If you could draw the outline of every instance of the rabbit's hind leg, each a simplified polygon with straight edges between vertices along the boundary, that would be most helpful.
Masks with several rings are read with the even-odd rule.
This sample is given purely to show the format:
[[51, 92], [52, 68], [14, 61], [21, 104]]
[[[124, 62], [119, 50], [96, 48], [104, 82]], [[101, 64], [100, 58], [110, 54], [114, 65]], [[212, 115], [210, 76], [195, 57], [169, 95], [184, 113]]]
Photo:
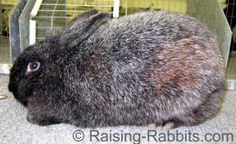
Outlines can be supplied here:
[[181, 125], [192, 126], [197, 125], [215, 116], [219, 110], [221, 105], [221, 100], [222, 90], [216, 90], [212, 92], [204, 102], [199, 107], [195, 109], [190, 112], [186, 113], [187, 114], [177, 116], [177, 118], [173, 121], [175, 126], [173, 127], [177, 127]]

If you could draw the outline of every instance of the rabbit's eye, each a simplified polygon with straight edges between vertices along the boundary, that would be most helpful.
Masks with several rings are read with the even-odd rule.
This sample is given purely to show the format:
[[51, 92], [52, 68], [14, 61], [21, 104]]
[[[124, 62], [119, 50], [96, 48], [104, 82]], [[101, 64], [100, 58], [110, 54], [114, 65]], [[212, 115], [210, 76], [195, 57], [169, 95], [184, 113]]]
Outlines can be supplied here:
[[27, 73], [32, 72], [38, 70], [39, 66], [40, 68], [40, 63], [38, 62], [30, 62], [28, 65], [27, 69]]

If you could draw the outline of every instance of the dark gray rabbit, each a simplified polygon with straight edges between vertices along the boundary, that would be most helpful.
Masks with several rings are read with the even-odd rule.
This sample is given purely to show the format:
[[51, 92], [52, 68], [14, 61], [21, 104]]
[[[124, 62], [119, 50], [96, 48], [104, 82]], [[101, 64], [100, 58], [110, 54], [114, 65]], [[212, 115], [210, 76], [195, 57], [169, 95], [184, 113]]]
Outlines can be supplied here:
[[28, 111], [27, 119], [31, 122], [41, 125], [46, 125], [58, 123], [69, 123], [81, 127], [96, 127], [126, 125], [134, 125], [141, 126], [151, 124], [163, 125], [169, 122], [173, 122], [176, 126], [185, 125], [189, 126], [201, 123], [215, 115], [219, 109], [220, 105], [220, 96], [224, 86], [224, 64], [217, 45], [212, 35], [207, 28], [191, 17], [169, 12], [157, 11], [144, 12], [122, 17], [118, 19], [112, 19], [109, 13], [99, 13], [94, 10], [90, 10], [77, 17], [71, 22], [63, 28], [52, 33], [43, 40], [25, 49], [18, 57], [11, 70], [10, 77], [9, 89], [18, 101], [27, 107]]

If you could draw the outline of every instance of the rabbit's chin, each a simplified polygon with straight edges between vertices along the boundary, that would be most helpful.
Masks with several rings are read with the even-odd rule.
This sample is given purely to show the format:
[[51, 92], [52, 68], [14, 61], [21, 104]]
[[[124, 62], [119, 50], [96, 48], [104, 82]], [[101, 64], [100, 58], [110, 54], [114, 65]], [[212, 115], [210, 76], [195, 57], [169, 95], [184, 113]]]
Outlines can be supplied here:
[[28, 103], [28, 100], [24, 98], [19, 97], [18, 95], [14, 95], [15, 99], [19, 102], [24, 106], [27, 107]]

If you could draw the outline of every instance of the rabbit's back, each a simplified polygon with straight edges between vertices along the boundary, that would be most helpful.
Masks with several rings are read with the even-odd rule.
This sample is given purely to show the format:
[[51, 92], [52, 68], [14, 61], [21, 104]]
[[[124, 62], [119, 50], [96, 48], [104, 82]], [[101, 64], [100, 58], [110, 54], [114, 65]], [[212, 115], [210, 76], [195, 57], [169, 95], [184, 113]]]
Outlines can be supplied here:
[[[164, 12], [144, 12], [113, 20], [103, 26], [85, 42], [81, 44], [82, 49], [79, 51], [83, 54], [80, 68], [84, 71], [79, 74], [84, 75], [83, 79], [92, 87], [92, 91], [83, 85], [82, 93], [86, 93], [87, 98], [87, 103], [91, 103], [104, 112], [99, 114], [101, 117], [109, 115], [109, 120], [105, 123], [114, 123], [115, 120], [119, 124], [136, 124], [140, 125], [156, 121], [160, 122], [171, 120], [179, 121], [189, 125], [198, 123], [215, 114], [218, 109], [220, 92], [223, 88], [224, 78], [224, 64], [217, 45], [213, 37], [206, 27], [193, 18], [174, 13]], [[204, 112], [201, 107], [205, 107]]]
[[[147, 12], [139, 13], [127, 16], [112, 20], [105, 25], [101, 27], [96, 31], [94, 35], [90, 36], [82, 45], [81, 53], [90, 55], [93, 51], [102, 51], [106, 52], [107, 56], [112, 58], [118, 61], [126, 60], [126, 57], [139, 59], [144, 60], [149, 57], [155, 53], [160, 53], [164, 49], [164, 45], [174, 43], [180, 40], [185, 39], [194, 39], [200, 43], [205, 44], [212, 44], [206, 49], [202, 47], [203, 51], [207, 50], [214, 51], [219, 58], [220, 56], [219, 49], [216, 43], [212, 34], [208, 31], [207, 27], [200, 23], [195, 19], [191, 17], [180, 14], [169, 12], [160, 11], [158, 12], [152, 11], [154, 12]], [[174, 46], [172, 49], [178, 50]], [[188, 48], [182, 48], [183, 51]]]

